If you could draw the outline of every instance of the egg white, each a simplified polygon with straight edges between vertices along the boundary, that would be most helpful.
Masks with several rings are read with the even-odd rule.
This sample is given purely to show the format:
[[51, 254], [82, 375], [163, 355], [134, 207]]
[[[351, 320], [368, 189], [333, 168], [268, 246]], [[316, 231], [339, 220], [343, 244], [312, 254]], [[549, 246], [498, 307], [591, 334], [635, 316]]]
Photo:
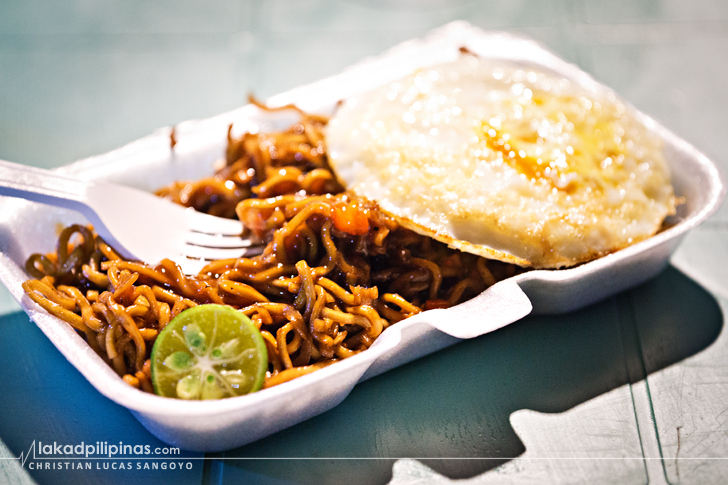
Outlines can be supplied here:
[[441, 240], [452, 247], [491, 258], [537, 268], [560, 268], [587, 261], [645, 239], [658, 231], [665, 217], [674, 210], [674, 197], [668, 167], [662, 155], [659, 141], [631, 117], [626, 107], [611, 93], [597, 96], [578, 90], [567, 80], [545, 72], [466, 55], [454, 62], [424, 69], [389, 85], [345, 100], [325, 129], [330, 165], [347, 189], [376, 202], [406, 227]]

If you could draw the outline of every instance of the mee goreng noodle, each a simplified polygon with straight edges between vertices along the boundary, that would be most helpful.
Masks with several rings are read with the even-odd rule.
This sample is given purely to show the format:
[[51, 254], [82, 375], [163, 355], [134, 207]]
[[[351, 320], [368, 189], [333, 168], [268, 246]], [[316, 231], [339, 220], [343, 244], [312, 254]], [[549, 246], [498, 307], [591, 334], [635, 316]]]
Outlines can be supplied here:
[[474, 296], [501, 279], [514, 275], [517, 267], [451, 249], [445, 245], [401, 227], [371, 202], [345, 193], [328, 167], [322, 130], [327, 119], [300, 112], [300, 121], [284, 132], [233, 137], [229, 130], [225, 166], [213, 177], [194, 182], [177, 182], [157, 192], [160, 196], [213, 215], [240, 219], [250, 237], [266, 246], [260, 256], [212, 261], [196, 275], [185, 275], [175, 263], [166, 259], [156, 265], [124, 260], [89, 227], [74, 224], [62, 230], [54, 253], [31, 255], [25, 266], [32, 279], [22, 285], [31, 299], [78, 331], [87, 342], [128, 384], [151, 393], [150, 351], [158, 334], [180, 311], [205, 303], [226, 304], [248, 315], [263, 337], [269, 357], [264, 387], [273, 386], [313, 371], [367, 349], [387, 327], [426, 309], [450, 307]]

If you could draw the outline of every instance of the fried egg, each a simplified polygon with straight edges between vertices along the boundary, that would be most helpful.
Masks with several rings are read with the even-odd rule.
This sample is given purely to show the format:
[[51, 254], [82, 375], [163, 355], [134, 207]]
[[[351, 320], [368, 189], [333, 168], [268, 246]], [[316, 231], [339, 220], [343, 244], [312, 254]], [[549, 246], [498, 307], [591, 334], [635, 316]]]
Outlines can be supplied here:
[[559, 75], [465, 54], [456, 61], [419, 70], [405, 78], [366, 93], [346, 99], [329, 122], [325, 133], [330, 165], [347, 190], [374, 201], [402, 225], [464, 251], [490, 258], [535, 268], [562, 268], [589, 261], [649, 237], [658, 231], [665, 217], [674, 211], [675, 199], [660, 141], [632, 116], [629, 109], [613, 93], [591, 94]]

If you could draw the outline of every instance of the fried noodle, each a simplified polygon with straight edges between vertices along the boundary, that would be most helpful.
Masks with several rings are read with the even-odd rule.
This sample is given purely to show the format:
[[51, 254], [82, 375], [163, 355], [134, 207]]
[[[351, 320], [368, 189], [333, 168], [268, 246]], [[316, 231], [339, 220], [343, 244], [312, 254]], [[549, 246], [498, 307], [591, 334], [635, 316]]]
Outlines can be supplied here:
[[270, 387], [311, 372], [367, 349], [387, 327], [426, 309], [451, 307], [476, 295], [499, 280], [516, 274], [516, 267], [452, 249], [443, 244], [403, 228], [371, 202], [343, 191], [327, 165], [322, 129], [327, 119], [299, 111], [302, 118], [287, 131], [269, 134], [247, 134], [235, 139], [229, 131], [225, 166], [213, 177], [194, 182], [177, 182], [156, 193], [188, 207], [223, 217], [238, 217], [254, 239], [267, 245], [258, 257], [211, 261], [198, 275], [185, 275], [171, 259], [155, 265], [124, 260], [89, 227], [73, 225], [61, 231], [55, 253], [31, 255], [25, 269], [33, 279], [22, 284], [27, 295], [50, 313], [71, 325], [128, 384], [151, 393], [150, 352], [158, 333], [182, 310], [212, 302], [232, 306], [247, 315], [261, 332], [268, 351], [269, 367], [264, 386]]

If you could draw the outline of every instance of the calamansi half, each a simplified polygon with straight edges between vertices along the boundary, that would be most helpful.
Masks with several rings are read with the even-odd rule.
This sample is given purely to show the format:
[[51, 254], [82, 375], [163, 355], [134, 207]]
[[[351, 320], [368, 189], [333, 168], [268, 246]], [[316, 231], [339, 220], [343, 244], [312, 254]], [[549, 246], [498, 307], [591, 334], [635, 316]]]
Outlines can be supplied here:
[[242, 395], [259, 390], [263, 384], [268, 364], [266, 347], [261, 334], [246, 315], [230, 307], [214, 304], [207, 304], [188, 309], [180, 313], [159, 333], [151, 353], [151, 375], [155, 393], [161, 396], [192, 400], [219, 399]]

